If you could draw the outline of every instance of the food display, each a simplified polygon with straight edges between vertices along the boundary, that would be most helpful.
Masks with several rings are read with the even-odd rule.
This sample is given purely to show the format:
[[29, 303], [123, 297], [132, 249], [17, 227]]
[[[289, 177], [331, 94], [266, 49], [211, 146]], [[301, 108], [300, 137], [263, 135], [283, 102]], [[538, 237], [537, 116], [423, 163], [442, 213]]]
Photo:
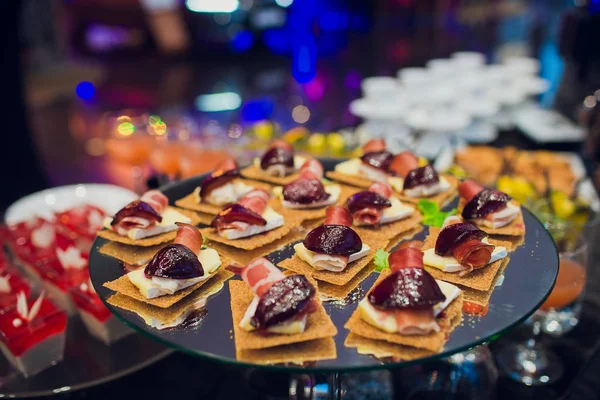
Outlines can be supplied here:
[[505, 193], [498, 190], [485, 188], [473, 180], [469, 179], [462, 182], [459, 187], [460, 198], [459, 207], [463, 219], [476, 225], [486, 232], [494, 235], [521, 236], [525, 234], [525, 229], [520, 204]]
[[101, 208], [88, 204], [79, 204], [52, 214], [50, 218], [35, 217], [10, 225], [3, 229], [2, 245], [7, 247], [9, 255], [0, 250], [0, 345], [5, 358], [27, 378], [63, 360], [65, 340], [69, 320], [79, 315], [90, 335], [102, 341], [107, 345], [133, 333], [109, 311], [95, 292], [89, 278], [88, 262], [93, 240], [103, 225], [106, 214]]
[[19, 292], [16, 296], [15, 304], [8, 308], [4, 309], [0, 315], [0, 349], [7, 360], [18, 370], [27, 377], [31, 376], [49, 367], [62, 360], [64, 352], [65, 339], [67, 323], [67, 315], [55, 306], [52, 302], [45, 298], [43, 293], [33, 299], [28, 299], [24, 292]]
[[251, 361], [259, 363], [271, 363], [282, 362], [299, 364], [336, 357], [336, 349], [332, 337], [336, 335], [337, 331], [319, 300], [315, 284], [304, 275], [286, 275], [264, 258], [258, 258], [239, 270], [244, 282], [230, 280], [231, 306], [237, 359], [243, 361]]
[[374, 355], [379, 358], [390, 358], [408, 360], [424, 357], [440, 351], [451, 332], [462, 321], [462, 291], [456, 286], [435, 280], [423, 267], [423, 254], [419, 248], [410, 247], [410, 241], [407, 246], [391, 252], [388, 258], [389, 268], [382, 272], [373, 287], [361, 301], [350, 319], [345, 326], [350, 332], [345, 342], [345, 346], [356, 347], [359, 353]]
[[[170, 199], [186, 211], [180, 215], [188, 221], [171, 221], [176, 228], [160, 232], [154, 230], [165, 210], [173, 209], [160, 193], [147, 194], [118, 213], [98, 235], [110, 241], [100, 243], [99, 252], [122, 262], [125, 268], [117, 279], [101, 282], [111, 292], [106, 301], [117, 309], [133, 313], [147, 330], [190, 333], [203, 329], [204, 321], [224, 318], [225, 309], [214, 313], [211, 308], [228, 291], [232, 325], [230, 334], [238, 361], [260, 364], [304, 364], [335, 359], [340, 349], [334, 345], [339, 326], [349, 330], [344, 347], [382, 359], [409, 360], [440, 353], [465, 314], [484, 316], [494, 289], [501, 286], [512, 252], [523, 243], [526, 232], [520, 204], [506, 193], [484, 188], [473, 180], [460, 181], [449, 175], [439, 173], [411, 153], [391, 154], [381, 139], [366, 143], [362, 158], [338, 162], [328, 174], [319, 160], [305, 158], [299, 163], [292, 147], [275, 140], [259, 160], [240, 172], [230, 159], [206, 177], [194, 191]], [[354, 311], [343, 324], [334, 324], [326, 309], [330, 305]], [[431, 225], [424, 242], [407, 240], [424, 228], [422, 211], [441, 228]], [[439, 210], [460, 191], [458, 208], [450, 212]], [[139, 206], [151, 197], [160, 201], [160, 206]], [[362, 287], [368, 278], [375, 282], [366, 295]], [[208, 215], [210, 220], [202, 224], [200, 215]], [[128, 240], [112, 240], [117, 235]], [[348, 165], [356, 167], [351, 175]], [[149, 229], [154, 235], [142, 233]]]
[[386, 149], [386, 145], [384, 139], [372, 139], [362, 147], [363, 155], [359, 158], [354, 158], [338, 163], [334, 170], [326, 174], [329, 178], [355, 186], [366, 188], [376, 182], [386, 182], [399, 194], [401, 200], [417, 204], [421, 199], [429, 199], [442, 206], [453, 200], [456, 194], [457, 181], [455, 177], [448, 175], [439, 176], [433, 167], [410, 152], [404, 152], [394, 155]]
[[[581, 231], [586, 222], [597, 210], [597, 198], [590, 182], [586, 182], [585, 173], [582, 166], [577, 167], [571, 154], [546, 151], [522, 151], [511, 147], [497, 148], [482, 146], [469, 146], [458, 151], [455, 155], [455, 165], [449, 170], [462, 177], [471, 177], [484, 186], [495, 187], [530, 209], [540, 218], [553, 233], [566, 230]], [[585, 194], [581, 189], [587, 184]], [[556, 237], [557, 241], [564, 238]]]
[[157, 329], [171, 328], [184, 322], [186, 318], [203, 307], [210, 296], [223, 288], [223, 282], [233, 274], [224, 270], [228, 263], [215, 250], [203, 244], [203, 238], [197, 228], [191, 225], [178, 223], [179, 228], [174, 242], [161, 248], [145, 266], [136, 269], [111, 282], [107, 282], [103, 285], [117, 293], [107, 300], [111, 305], [131, 311], [139, 315], [145, 323]]
[[237, 202], [246, 194], [255, 189], [268, 189], [269, 186], [259, 182], [246, 180], [241, 177], [237, 163], [232, 159], [225, 159], [213, 172], [209, 174], [191, 194], [175, 202], [176, 205], [182, 208], [190, 210], [197, 211], [202, 223], [209, 224], [215, 216], [222, 210], [224, 206]]
[[299, 177], [298, 171], [307, 159], [307, 157], [295, 154], [294, 147], [289, 143], [283, 140], [278, 139], [271, 142], [266, 151], [260, 158], [255, 158], [253, 164], [242, 170], [241, 173], [244, 178], [267, 182], [272, 184], [283, 185], [289, 184]]
[[177, 223], [197, 223], [197, 215], [168, 205], [168, 199], [160, 192], [156, 190], [151, 190], [142, 195], [139, 200], [131, 202], [116, 213], [113, 217], [109, 217], [104, 220], [104, 229], [98, 232], [99, 236], [114, 242], [145, 247], [165, 243], [173, 240], [176, 235]]

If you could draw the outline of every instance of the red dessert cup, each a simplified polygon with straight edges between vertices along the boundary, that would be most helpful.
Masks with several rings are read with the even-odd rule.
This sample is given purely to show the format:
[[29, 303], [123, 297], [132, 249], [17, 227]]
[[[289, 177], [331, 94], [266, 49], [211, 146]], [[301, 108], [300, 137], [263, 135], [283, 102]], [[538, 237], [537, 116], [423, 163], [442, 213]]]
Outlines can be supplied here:
[[[29, 321], [25, 320], [17, 311], [16, 305], [0, 315], [0, 349], [10, 363], [27, 377], [31, 376], [55, 364], [63, 359], [67, 321], [67, 315], [61, 311], [48, 299], [43, 299], [39, 311], [36, 316]], [[28, 303], [30, 309], [35, 299], [31, 299]]]
[[5, 268], [0, 270], [0, 314], [2, 314], [16, 305], [16, 294], [22, 291], [28, 298], [31, 292], [31, 288], [27, 280], [19, 274], [19, 271], [14, 268]]
[[77, 314], [77, 309], [74, 302], [69, 294], [70, 289], [78, 286], [83, 282], [87, 281], [89, 277], [89, 272], [87, 267], [80, 269], [64, 269], [57, 259], [35, 265], [36, 269], [42, 277], [42, 283], [44, 287], [48, 292], [51, 299], [70, 316]]
[[80, 316], [90, 334], [106, 344], [115, 342], [134, 332], [115, 317], [106, 307], [90, 285], [90, 282], [85, 282], [76, 287], [71, 289], [70, 294], [78, 310]]

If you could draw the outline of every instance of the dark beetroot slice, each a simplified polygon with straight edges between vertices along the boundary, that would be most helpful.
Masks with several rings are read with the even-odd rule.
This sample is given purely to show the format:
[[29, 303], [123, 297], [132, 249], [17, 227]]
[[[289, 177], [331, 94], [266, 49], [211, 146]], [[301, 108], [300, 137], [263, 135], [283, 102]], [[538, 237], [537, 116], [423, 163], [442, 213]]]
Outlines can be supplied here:
[[261, 159], [261, 169], [265, 170], [274, 165], [284, 165], [288, 167], [294, 167], [294, 160], [293, 153], [281, 147], [273, 147], [264, 154]]
[[292, 275], [274, 283], [260, 298], [255, 314], [251, 319], [251, 324], [257, 328], [266, 328], [288, 320], [301, 313], [308, 310], [309, 305], [313, 299], [316, 291], [312, 284], [302, 275]]
[[402, 268], [391, 274], [382, 281], [369, 293], [368, 298], [369, 302], [375, 307], [383, 309], [397, 309], [416, 308], [432, 306], [446, 299], [434, 278], [428, 272], [423, 269], [417, 268]]
[[489, 214], [503, 209], [512, 198], [505, 193], [492, 189], [484, 189], [472, 198], [465, 206], [462, 213], [463, 218], [470, 219], [483, 218]]
[[200, 195], [201, 199], [210, 194], [214, 190], [232, 181], [240, 176], [239, 169], [226, 170], [228, 171], [219, 170], [215, 171], [203, 180], [200, 191]]
[[345, 205], [352, 214], [360, 210], [368, 207], [372, 208], [381, 209], [391, 207], [390, 200], [378, 193], [373, 192], [369, 191], [363, 191], [355, 194], [348, 198]]
[[151, 221], [155, 221], [160, 223], [162, 219], [161, 215], [156, 212], [149, 204], [140, 200], [135, 200], [117, 212], [112, 220], [111, 225], [116, 225], [123, 219], [127, 217], [137, 217], [147, 219]]
[[393, 154], [387, 151], [377, 151], [375, 152], [368, 152], [364, 154], [361, 158], [362, 162], [363, 162], [375, 168], [380, 169], [387, 172], [390, 165], [393, 159]]
[[308, 250], [320, 253], [335, 255], [346, 256], [359, 252], [362, 247], [362, 242], [358, 234], [352, 228], [342, 225], [321, 225], [311, 231], [306, 237], [303, 242], [304, 245]]
[[437, 173], [434, 168], [430, 165], [426, 165], [412, 170], [408, 173], [404, 180], [404, 189], [410, 189], [418, 186], [425, 185], [430, 185], [439, 182], [439, 177]]
[[454, 248], [460, 244], [468, 240], [479, 240], [479, 241], [488, 236], [486, 232], [483, 231], [473, 224], [469, 223], [459, 223], [450, 225], [442, 229], [436, 241], [435, 249], [435, 253], [442, 256], [451, 255]]
[[175, 279], [188, 279], [201, 277], [205, 274], [202, 266], [196, 255], [186, 246], [179, 244], [170, 244], [159, 250], [146, 267], [144, 271], [145, 276], [149, 278], [153, 277], [157, 277]]
[[253, 225], [265, 226], [267, 222], [261, 215], [237, 203], [228, 206], [221, 211], [212, 221], [211, 226], [216, 228], [234, 222], [244, 222]]
[[286, 201], [288, 201], [300, 204], [309, 204], [327, 200], [330, 196], [330, 194], [326, 193], [323, 185], [319, 179], [300, 178], [295, 181], [285, 186], [283, 190], [283, 196]]

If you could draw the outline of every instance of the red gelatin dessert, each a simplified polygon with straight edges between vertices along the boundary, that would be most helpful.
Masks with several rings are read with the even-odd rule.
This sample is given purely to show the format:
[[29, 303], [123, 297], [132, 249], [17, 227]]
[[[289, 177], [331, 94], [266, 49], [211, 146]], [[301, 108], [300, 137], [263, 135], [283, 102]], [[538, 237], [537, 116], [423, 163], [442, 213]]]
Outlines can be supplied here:
[[55, 226], [51, 223], [39, 218], [29, 221], [10, 226], [11, 235], [10, 246], [18, 263], [22, 266], [28, 277], [36, 283], [40, 283], [40, 277], [34, 265], [38, 263], [47, 261], [55, 258], [55, 249], [56, 233]]
[[70, 292], [71, 296], [78, 310], [82, 320], [91, 335], [108, 344], [115, 342], [134, 332], [115, 317], [106, 307], [96, 293], [91, 283], [87, 281], [74, 288]]
[[23, 278], [15, 268], [6, 267], [0, 267], [0, 314], [4, 313], [7, 309], [14, 307], [16, 303], [16, 297], [17, 293], [22, 292], [24, 293], [26, 297], [29, 297], [31, 290], [29, 283]]
[[0, 348], [5, 356], [15, 368], [22, 372], [25, 376], [29, 377], [53, 365], [62, 360], [64, 352], [67, 321], [67, 316], [42, 295], [35, 300], [28, 301], [24, 293], [19, 293], [15, 306], [0, 315]]
[[69, 294], [70, 289], [78, 286], [83, 282], [87, 281], [89, 277], [89, 273], [86, 262], [85, 268], [80, 269], [64, 268], [57, 259], [35, 265], [42, 278], [43, 285], [48, 292], [51, 299], [70, 316], [75, 315], [77, 311], [75, 304]]
[[77, 246], [81, 251], [88, 252], [91, 248], [92, 243], [98, 231], [102, 229], [104, 219], [107, 215], [103, 210], [93, 205], [87, 204], [81, 204], [70, 209], [56, 214], [57, 221], [61, 231], [64, 233], [72, 233], [71, 237], [76, 241]]

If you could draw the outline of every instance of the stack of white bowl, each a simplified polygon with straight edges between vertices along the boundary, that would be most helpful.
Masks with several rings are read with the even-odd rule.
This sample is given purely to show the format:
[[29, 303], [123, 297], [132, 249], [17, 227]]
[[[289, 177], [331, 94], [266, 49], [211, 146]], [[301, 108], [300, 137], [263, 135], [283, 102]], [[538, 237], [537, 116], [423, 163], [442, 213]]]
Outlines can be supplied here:
[[[396, 77], [370, 77], [363, 80], [361, 85], [363, 97], [350, 103], [350, 112], [366, 120], [360, 130], [364, 138], [382, 136], [401, 147], [408, 147], [412, 149], [425, 148], [427, 154], [443, 148], [443, 136], [447, 140], [459, 138], [471, 142], [491, 142], [497, 137], [498, 128], [510, 128], [513, 123], [511, 119], [512, 111], [530, 102], [533, 96], [541, 94], [549, 88], [549, 82], [538, 77], [540, 63], [536, 58], [522, 57], [508, 58], [500, 64], [486, 64], [484, 55], [476, 52], [457, 52], [447, 59], [433, 59], [427, 62], [425, 67], [412, 67], [399, 70]], [[417, 132], [419, 140], [414, 139]]]

